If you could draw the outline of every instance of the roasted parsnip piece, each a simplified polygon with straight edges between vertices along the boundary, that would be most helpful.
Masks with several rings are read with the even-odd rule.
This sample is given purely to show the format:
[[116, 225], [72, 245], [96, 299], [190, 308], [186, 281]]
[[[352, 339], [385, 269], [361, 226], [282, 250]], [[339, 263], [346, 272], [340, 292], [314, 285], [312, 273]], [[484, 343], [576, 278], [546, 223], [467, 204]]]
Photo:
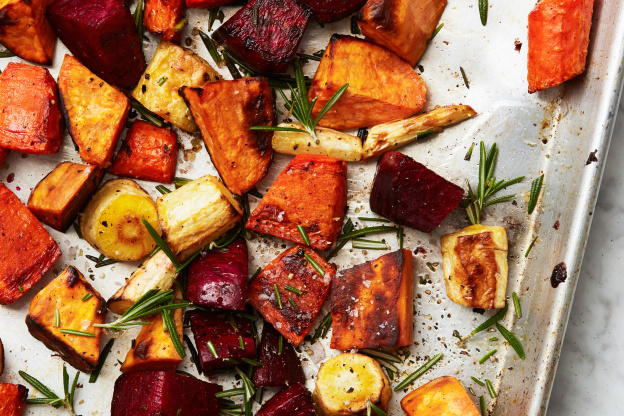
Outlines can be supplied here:
[[430, 111], [403, 120], [377, 125], [371, 128], [363, 146], [362, 160], [369, 160], [378, 157], [385, 152], [391, 150], [395, 150], [418, 139], [423, 134], [440, 131], [444, 128], [458, 123], [476, 115], [472, 107], [462, 104], [438, 107]]
[[7, 383], [0, 383], [0, 415], [5, 416], [22, 416], [28, 396], [28, 388], [22, 385]]
[[[26, 321], [28, 329], [32, 336], [41, 341], [50, 349], [57, 352], [64, 360], [77, 369], [84, 372], [91, 371], [97, 366], [100, 352], [100, 341], [103, 329], [92, 325], [104, 323], [107, 311], [106, 303], [95, 289], [87, 282], [79, 271], [72, 266], [68, 266], [61, 274], [37, 294], [31, 302]], [[77, 334], [65, 333], [65, 330], [77, 331], [90, 334], [86, 336]], [[89, 299], [83, 299], [90, 294]]]
[[408, 416], [482, 416], [460, 382], [454, 377], [446, 376], [437, 378], [418, 388], [407, 395], [401, 401], [401, 407]]
[[25, 60], [45, 65], [51, 65], [56, 41], [56, 36], [49, 22], [45, 16], [46, 6], [51, 2], [48, 0], [5, 0], [0, 7], [0, 13], [2, 17], [0, 21], [0, 41], [6, 48]]
[[508, 244], [505, 226], [489, 226], [478, 224], [466, 227], [454, 233], [442, 236], [441, 240], [442, 248], [444, 274], [447, 293], [450, 299], [459, 304], [475, 308], [492, 309], [504, 307], [508, 270], [507, 256], [508, 250]]

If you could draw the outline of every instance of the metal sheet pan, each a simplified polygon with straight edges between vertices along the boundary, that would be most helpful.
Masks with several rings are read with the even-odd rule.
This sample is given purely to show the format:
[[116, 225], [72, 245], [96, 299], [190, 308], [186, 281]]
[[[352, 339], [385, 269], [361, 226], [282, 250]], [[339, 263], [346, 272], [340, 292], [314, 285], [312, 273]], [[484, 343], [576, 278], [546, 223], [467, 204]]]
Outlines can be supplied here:
[[[415, 256], [415, 274], [428, 282], [421, 285], [415, 278], [415, 335], [410, 357], [401, 368], [404, 375], [441, 351], [445, 358], [414, 384], [419, 385], [441, 375], [453, 375], [487, 398], [487, 391], [471, 382], [470, 376], [492, 379], [498, 398], [487, 402], [493, 415], [541, 415], [545, 414], [608, 149], [621, 90], [624, 49], [624, 0], [596, 0], [587, 72], [563, 86], [532, 95], [526, 93], [526, 19], [535, 2], [491, 2], [488, 26], [481, 26], [476, 2], [450, 0], [441, 20], [444, 24], [417, 67], [428, 87], [427, 108], [459, 102], [473, 106], [480, 114], [471, 120], [404, 148], [404, 152], [460, 186], [477, 180], [477, 157], [465, 162], [464, 156], [472, 142], [498, 143], [500, 150], [497, 172], [499, 177], [527, 176], [516, 188], [515, 202], [489, 208], [483, 223], [506, 225], [510, 244], [508, 296], [515, 290], [521, 297], [523, 318], [508, 313], [504, 323], [520, 337], [528, 356], [522, 361], [502, 341], [488, 342], [489, 334], [481, 334], [472, 339], [465, 350], [458, 348], [452, 330], [465, 334], [493, 312], [482, 315], [448, 300], [444, 290], [439, 237], [467, 225], [465, 213], [458, 209], [431, 235], [408, 229], [404, 245], [412, 250], [422, 248]], [[1, 381], [21, 382], [17, 372], [23, 369], [42, 380], [56, 391], [62, 391], [62, 361], [29, 335], [23, 322], [32, 296], [70, 263], [81, 270], [106, 299], [113, 294], [139, 263], [119, 264], [96, 270], [85, 255], [96, 253], [71, 230], [64, 234], [50, 230], [64, 252], [53, 271], [16, 304], [0, 307], [0, 336], [5, 346], [7, 367]], [[58, 155], [29, 157], [12, 152], [0, 170], [0, 179], [25, 202], [32, 188], [60, 161], [81, 161], [68, 137]], [[109, 415], [113, 383], [120, 373], [118, 368], [137, 331], [127, 331], [118, 338], [97, 384], [89, 384], [83, 374], [76, 402], [79, 415]], [[369, 213], [368, 196], [375, 165], [351, 163], [348, 171], [349, 217]], [[178, 176], [193, 178], [216, 172], [197, 136], [179, 135], [185, 150], [179, 153]], [[256, 236], [250, 243], [250, 271], [269, 262], [289, 244], [268, 236]], [[301, 47], [307, 54], [324, 48], [331, 33], [350, 33], [347, 20], [321, 28], [313, 22]], [[320, 362], [338, 353], [325, 342], [300, 348], [310, 389]], [[190, 23], [183, 35], [187, 45], [209, 61], [209, 56], [193, 28], [207, 29], [208, 11], [189, 10]], [[542, 199], [533, 217], [526, 214], [530, 181], [543, 172], [546, 176]], [[336, 259], [338, 267], [348, 267], [377, 257], [379, 253], [349, 249], [349, 243]], [[270, 174], [257, 187], [263, 194], [290, 158], [277, 154]], [[555, 290], [549, 285], [552, 268], [560, 262], [567, 263], [568, 279]], [[28, 406], [27, 415], [57, 415], [65, 412], [44, 406]], [[51, 71], [56, 76], [66, 50], [59, 42]], [[478, 359], [491, 348], [499, 349], [494, 359], [480, 366]], [[393, 397], [390, 415], [402, 414], [398, 403], [403, 393]], [[460, 75], [460, 65], [465, 69], [471, 87], [467, 90]], [[535, 235], [539, 239], [527, 259], [523, 255]], [[140, 182], [154, 197], [158, 196], [153, 183]], [[196, 373], [187, 358], [180, 369]], [[158, 42], [150, 36], [147, 58]], [[232, 383], [227, 377], [211, 377], [212, 381]], [[1, 59], [1, 67], [19, 58]], [[591, 151], [599, 160], [587, 164]], [[314, 72], [314, 63], [306, 65], [309, 72]], [[225, 8], [228, 17], [236, 8]], [[258, 201], [251, 197], [252, 209]], [[387, 240], [396, 248], [393, 237]]]

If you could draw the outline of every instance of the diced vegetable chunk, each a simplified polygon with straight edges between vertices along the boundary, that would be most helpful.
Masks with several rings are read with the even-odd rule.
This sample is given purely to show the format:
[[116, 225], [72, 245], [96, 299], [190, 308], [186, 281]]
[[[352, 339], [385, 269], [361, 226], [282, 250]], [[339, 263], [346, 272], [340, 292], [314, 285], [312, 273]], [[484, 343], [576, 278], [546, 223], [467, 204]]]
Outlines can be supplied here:
[[9, 304], [18, 300], [50, 270], [61, 255], [61, 251], [54, 240], [36, 218], [4, 184], [0, 183], [0, 251], [2, 255], [2, 261], [0, 261], [0, 304]]
[[49, 22], [45, 17], [45, 10], [49, 0], [5, 0], [0, 7], [0, 41], [6, 48], [25, 60], [45, 65], [51, 65], [56, 41], [56, 36]]
[[264, 404], [256, 414], [256, 416], [316, 416], [317, 414], [314, 409], [309, 391], [302, 384], [295, 384], [280, 391]]
[[408, 416], [481, 416], [481, 414], [460, 382], [453, 377], [445, 376], [433, 380], [418, 388], [407, 395], [401, 401], [401, 407]]
[[392, 220], [398, 224], [416, 229], [428, 233], [433, 231], [460, 203], [464, 192], [462, 188], [448, 181], [418, 162], [399, 152], [387, 152], [379, 159], [376, 173], [371, 192], [370, 201], [371, 210], [376, 213]]
[[22, 416], [24, 410], [26, 406], [26, 401], [28, 397], [28, 388], [22, 385], [7, 383], [0, 383], [0, 414], [4, 416]]
[[[92, 371], [97, 366], [100, 352], [100, 342], [103, 330], [93, 324], [104, 324], [107, 311], [106, 303], [95, 289], [87, 282], [79, 271], [72, 266], [68, 266], [63, 272], [36, 295], [31, 302], [26, 321], [28, 329], [32, 336], [41, 341], [50, 349], [58, 353], [64, 360], [77, 369], [84, 372]], [[66, 330], [77, 331], [91, 334], [86, 336], [62, 332]], [[87, 294], [92, 295], [88, 299], [83, 300]]]
[[352, 14], [362, 7], [366, 2], [366, 0], [301, 0], [301, 2], [309, 6], [313, 13], [318, 23], [322, 24], [332, 22], [338, 21]]
[[213, 9], [230, 4], [236, 2], [236, 0], [186, 0], [187, 7], [192, 8], [209, 9]]
[[182, 29], [176, 29], [176, 27], [184, 18], [186, 7], [184, 0], [146, 0], [144, 14], [144, 23], [147, 30], [162, 39], [173, 43], [180, 44]]
[[305, 384], [306, 379], [301, 364], [300, 360], [291, 344], [282, 340], [281, 352], [280, 349], [280, 338], [283, 336], [278, 332], [269, 324], [265, 324], [263, 328], [261, 342], [258, 351], [258, 361], [264, 365], [257, 368], [254, 381], [256, 386], [261, 387], [279, 387], [295, 385], [298, 383]]
[[[269, 264], [265, 268], [251, 284], [249, 290], [249, 303], [259, 311], [267, 322], [271, 324], [293, 345], [299, 345], [310, 330], [319, 312], [329, 293], [331, 280], [335, 273], [335, 267], [326, 262], [312, 248], [301, 246], [294, 246], [284, 252]], [[323, 276], [306, 257], [306, 255], [316, 262], [324, 272]], [[302, 293], [300, 295], [286, 289], [286, 284]]]

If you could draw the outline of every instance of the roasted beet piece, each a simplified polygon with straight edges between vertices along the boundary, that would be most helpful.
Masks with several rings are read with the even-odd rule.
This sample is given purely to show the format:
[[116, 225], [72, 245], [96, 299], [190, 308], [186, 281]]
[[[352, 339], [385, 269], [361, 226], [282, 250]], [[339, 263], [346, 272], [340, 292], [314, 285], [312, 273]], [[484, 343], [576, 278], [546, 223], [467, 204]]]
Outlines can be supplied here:
[[143, 372], [125, 373], [118, 378], [115, 384], [111, 408], [111, 416], [214, 416], [218, 413], [221, 406], [221, 400], [214, 395], [222, 390], [221, 386], [194, 378], [174, 373], [158, 371]]
[[462, 188], [448, 181], [426, 167], [398, 151], [385, 153], [379, 160], [370, 198], [370, 205], [373, 212], [390, 219], [398, 224], [429, 233], [435, 229], [460, 202], [464, 192]]
[[253, 0], [242, 8], [216, 31], [214, 35], [216, 41], [221, 44], [235, 57], [254, 70], [263, 73], [282, 73], [286, 71], [297, 50], [309, 21], [311, 14], [310, 10], [296, 0]]
[[[190, 323], [200, 360], [202, 371], [207, 372], [214, 370], [233, 366], [236, 360], [243, 358], [252, 358], [257, 356], [250, 323], [246, 318], [234, 317], [236, 329], [230, 323], [226, 314], [217, 313], [194, 310], [189, 313]], [[217, 356], [213, 355], [209, 346], [209, 342], [213, 344]], [[240, 348], [241, 338], [244, 348]]]
[[121, 0], [58, 0], [48, 7], [47, 14], [57, 35], [72, 53], [77, 58], [89, 69], [107, 82], [121, 88], [129, 87], [137, 82], [141, 76], [146, 66], [145, 60], [142, 49], [142, 42], [135, 25], [134, 20], [129, 10]]
[[305, 4], [309, 6], [318, 22], [323, 24], [340, 20], [359, 10], [367, 1], [365, 0], [300, 0]]
[[219, 251], [211, 251], [203, 253], [189, 265], [186, 299], [198, 305], [228, 310], [237, 310], [241, 311], [245, 309], [245, 301], [247, 297], [248, 263], [246, 240], [237, 237], [226, 249]]
[[311, 399], [311, 395], [307, 389], [301, 384], [296, 384], [282, 390], [265, 403], [256, 414], [256, 416], [316, 416], [317, 414], [313, 406]]
[[255, 385], [259, 387], [282, 387], [292, 385], [296, 383], [305, 383], [306, 379], [299, 359], [293, 347], [287, 342], [282, 342], [282, 350], [280, 355], [279, 350], [279, 342], [281, 334], [274, 329], [271, 324], [265, 324], [263, 328], [261, 341], [258, 353], [258, 360], [265, 365], [262, 367], [258, 367], [255, 376]]
[[230, 4], [239, 0], [186, 0], [186, 7], [190, 8], [213, 9], [222, 6]]

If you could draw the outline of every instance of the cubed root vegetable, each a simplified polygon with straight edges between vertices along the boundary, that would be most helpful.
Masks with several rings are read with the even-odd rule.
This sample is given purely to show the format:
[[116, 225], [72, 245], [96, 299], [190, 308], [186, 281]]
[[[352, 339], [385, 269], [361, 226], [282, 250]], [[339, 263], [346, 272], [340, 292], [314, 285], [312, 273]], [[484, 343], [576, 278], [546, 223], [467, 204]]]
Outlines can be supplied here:
[[50, 2], [46, 0], [5, 0], [0, 7], [0, 41], [6, 48], [25, 60], [44, 65], [51, 65], [56, 41], [56, 36], [49, 22], [45, 17], [45, 9]]
[[212, 9], [219, 8], [217, 7], [224, 6], [235, 2], [238, 0], [186, 0], [186, 4], [188, 8]]
[[23, 412], [25, 408], [29, 390], [25, 386], [17, 384], [5, 383], [0, 383], [0, 414], [3, 416], [22, 416]]
[[433, 380], [421, 386], [404, 397], [401, 401], [401, 407], [408, 416], [482, 416], [460, 382], [455, 377], [445, 376]]
[[348, 83], [349, 87], [342, 96], [320, 121], [321, 126], [341, 130], [373, 126], [379, 124], [403, 119], [416, 113], [423, 107], [426, 97], [426, 89], [423, 81], [412, 67], [392, 52], [380, 46], [350, 36], [334, 35], [328, 44], [309, 91], [309, 100], [318, 97], [312, 116], [317, 117], [323, 107], [342, 86]]
[[176, 27], [184, 18], [186, 7], [184, 0], [146, 0], [144, 14], [144, 23], [147, 30], [163, 40], [179, 44], [181, 40], [182, 29], [176, 29]]
[[505, 226], [488, 226], [479, 224], [470, 226], [451, 234], [445, 235], [441, 238], [444, 274], [447, 294], [451, 300], [459, 304], [474, 308], [491, 309], [503, 308], [505, 304], [505, 295], [507, 283], [508, 267], [507, 259], [508, 249], [508, 244]]
[[366, 0], [302, 0], [300, 1], [310, 7], [318, 23], [322, 24], [332, 22], [338, 21], [352, 14], [362, 7], [366, 2]]
[[317, 414], [314, 409], [309, 391], [302, 384], [295, 384], [278, 392], [278, 393], [265, 403], [261, 407], [256, 414], [256, 416], [316, 416]]
[[61, 255], [58, 245], [36, 218], [4, 184], [0, 183], [0, 250], [2, 257], [0, 264], [0, 304], [9, 304], [18, 300], [50, 270]]
[[267, 324], [263, 326], [261, 342], [258, 351], [258, 361], [264, 365], [257, 368], [254, 381], [257, 387], [281, 387], [293, 385], [297, 385], [297, 383], [305, 384], [306, 379], [299, 358], [291, 344], [287, 342], [282, 342], [281, 352], [280, 349], [280, 339], [282, 335], [274, 329], [272, 325]]
[[[31, 302], [28, 314], [26, 318], [26, 324], [31, 335], [42, 342], [50, 349], [58, 353], [64, 360], [77, 369], [84, 372], [89, 372], [97, 366], [100, 352], [100, 344], [102, 329], [92, 325], [104, 323], [107, 311], [106, 303], [95, 289], [87, 282], [79, 271], [72, 266], [68, 266], [61, 274], [37, 294]], [[69, 330], [85, 332], [94, 336], [75, 335], [62, 332], [62, 330]], [[87, 300], [82, 299], [88, 294], [92, 295]]]

